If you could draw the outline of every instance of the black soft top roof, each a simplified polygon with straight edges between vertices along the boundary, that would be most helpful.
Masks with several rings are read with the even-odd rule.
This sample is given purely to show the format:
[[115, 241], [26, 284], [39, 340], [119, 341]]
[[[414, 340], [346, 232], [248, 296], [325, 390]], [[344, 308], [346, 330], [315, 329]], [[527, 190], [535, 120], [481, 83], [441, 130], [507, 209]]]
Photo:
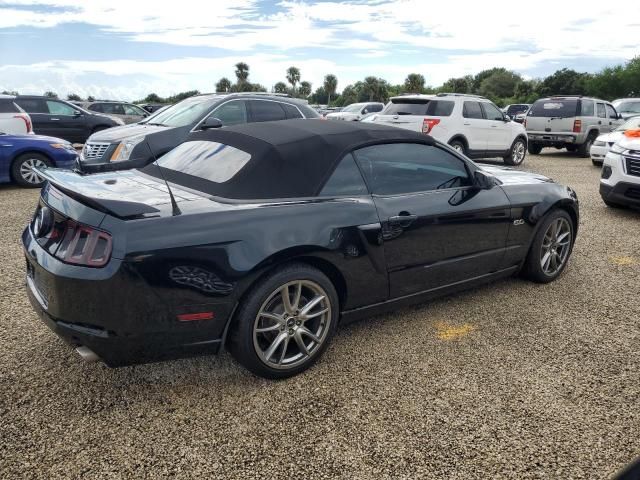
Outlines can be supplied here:
[[282, 121], [254, 123], [196, 132], [190, 135], [186, 141], [210, 141], [231, 146], [249, 153], [252, 159], [227, 182], [219, 183], [169, 171], [171, 181], [217, 196], [233, 199], [259, 199], [305, 197], [316, 196], [343, 156], [354, 149], [377, 143], [409, 142], [433, 145], [435, 140], [423, 134], [388, 126], [365, 123], [312, 119], [294, 119]]

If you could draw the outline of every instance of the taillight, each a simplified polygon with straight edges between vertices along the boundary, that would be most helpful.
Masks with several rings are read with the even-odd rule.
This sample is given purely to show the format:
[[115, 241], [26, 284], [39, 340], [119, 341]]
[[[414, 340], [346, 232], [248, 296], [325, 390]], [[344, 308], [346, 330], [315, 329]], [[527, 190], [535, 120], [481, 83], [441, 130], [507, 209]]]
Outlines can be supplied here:
[[422, 126], [422, 133], [427, 134], [438, 124], [440, 123], [440, 119], [434, 119], [424, 118]]
[[65, 225], [65, 229], [62, 240], [58, 248], [55, 253], [55, 256], [66, 263], [95, 267], [100, 267], [105, 265], [109, 260], [112, 249], [112, 237], [107, 233], [86, 225], [78, 223], [72, 220], [68, 220]]
[[580, 133], [582, 129], [582, 124], [581, 120], [575, 119], [577, 120], [574, 120], [573, 128], [573, 132], [576, 133]]
[[25, 123], [27, 133], [32, 133], [33, 131], [31, 121], [29, 116], [24, 114], [17, 114], [19, 115], [14, 115], [13, 119], [14, 118], [17, 118], [22, 119]]

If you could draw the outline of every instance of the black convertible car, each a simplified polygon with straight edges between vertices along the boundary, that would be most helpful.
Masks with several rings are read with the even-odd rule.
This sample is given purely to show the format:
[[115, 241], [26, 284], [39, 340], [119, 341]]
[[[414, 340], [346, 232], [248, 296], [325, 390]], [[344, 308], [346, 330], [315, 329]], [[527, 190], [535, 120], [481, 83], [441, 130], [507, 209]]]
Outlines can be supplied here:
[[289, 120], [237, 126], [192, 134], [187, 141], [144, 169], [85, 176], [51, 168], [39, 172], [48, 180], [33, 219], [22, 235], [27, 264], [27, 292], [34, 307], [49, 327], [76, 347], [83, 356], [116, 366], [228, 348], [238, 361], [258, 375], [277, 379], [299, 373], [316, 361], [331, 339], [340, 320], [355, 319], [522, 272], [536, 282], [550, 282], [559, 276], [567, 264], [578, 228], [578, 203], [575, 192], [538, 175], [497, 167], [481, 167], [447, 147], [422, 134], [380, 125], [316, 120]]

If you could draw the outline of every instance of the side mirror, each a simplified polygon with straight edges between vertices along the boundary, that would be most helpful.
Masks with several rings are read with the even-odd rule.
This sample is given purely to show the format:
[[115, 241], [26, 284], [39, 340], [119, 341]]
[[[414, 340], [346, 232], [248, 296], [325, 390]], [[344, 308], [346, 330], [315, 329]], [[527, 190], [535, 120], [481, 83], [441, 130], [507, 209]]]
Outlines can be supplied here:
[[74, 110], [73, 113], [74, 116], [77, 117], [81, 116], [82, 114], [83, 113], [79, 110]]
[[209, 117], [201, 124], [200, 129], [203, 130], [213, 129], [220, 128], [223, 126], [222, 121], [217, 118], [213, 117]]
[[495, 186], [495, 181], [493, 176], [482, 170], [476, 170], [474, 174], [474, 178], [476, 186], [481, 189], [485, 190], [489, 190]]
[[511, 117], [509, 115], [505, 114], [503, 116], [503, 121], [505, 122], [509, 122], [511, 121]]
[[363, 109], [361, 113], [363, 114], [361, 115], [364, 115], [368, 113], [369, 113], [367, 108], [366, 108], [364, 109]]
[[617, 117], [617, 119], [621, 120], [623, 119], [623, 115], [622, 114], [618, 114]]

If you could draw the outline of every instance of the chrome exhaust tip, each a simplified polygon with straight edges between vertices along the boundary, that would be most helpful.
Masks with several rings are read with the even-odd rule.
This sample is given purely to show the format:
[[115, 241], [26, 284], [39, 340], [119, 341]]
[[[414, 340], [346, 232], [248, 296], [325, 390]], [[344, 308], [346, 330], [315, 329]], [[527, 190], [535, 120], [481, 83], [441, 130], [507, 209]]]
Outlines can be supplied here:
[[98, 355], [96, 354], [86, 346], [80, 346], [75, 349], [82, 359], [84, 361], [88, 363], [95, 362], [97, 362], [99, 359]]

